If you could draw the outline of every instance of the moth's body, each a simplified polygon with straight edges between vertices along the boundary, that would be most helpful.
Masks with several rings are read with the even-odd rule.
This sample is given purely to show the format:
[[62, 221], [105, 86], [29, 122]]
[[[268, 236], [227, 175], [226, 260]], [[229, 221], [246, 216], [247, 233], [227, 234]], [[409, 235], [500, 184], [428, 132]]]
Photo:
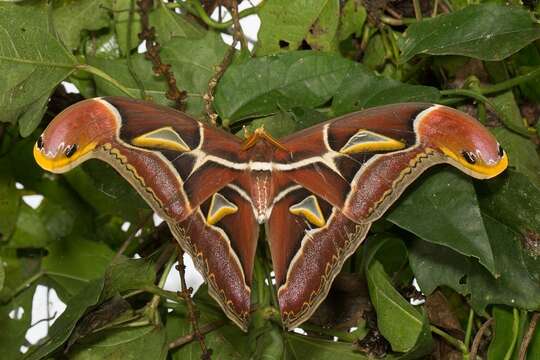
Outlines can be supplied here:
[[330, 286], [345, 260], [354, 252], [366, 235], [372, 222], [384, 214], [411, 182], [427, 168], [440, 163], [449, 163], [478, 178], [489, 178], [506, 169], [507, 158], [491, 134], [472, 118], [455, 110], [437, 105], [411, 103], [383, 107], [343, 116], [276, 141], [260, 129], [244, 141], [222, 130], [202, 124], [177, 111], [145, 102], [116, 98], [89, 99], [65, 110], [51, 123], [38, 142], [34, 151], [37, 162], [48, 171], [65, 172], [88, 158], [98, 158], [109, 163], [132, 184], [153, 209], [166, 220], [179, 243], [192, 257], [209, 284], [209, 291], [232, 320], [246, 330], [249, 316], [252, 271], [260, 223], [265, 225], [274, 267], [279, 303], [284, 323], [289, 329], [308, 319], [327, 294]]

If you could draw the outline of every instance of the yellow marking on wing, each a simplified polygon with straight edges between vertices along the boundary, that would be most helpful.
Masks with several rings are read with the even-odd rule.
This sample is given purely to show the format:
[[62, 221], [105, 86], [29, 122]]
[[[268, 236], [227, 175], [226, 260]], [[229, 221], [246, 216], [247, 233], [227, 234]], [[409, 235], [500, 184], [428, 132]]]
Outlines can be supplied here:
[[228, 215], [236, 213], [238, 211], [238, 207], [223, 196], [219, 193], [215, 193], [212, 198], [206, 221], [208, 225], [213, 225], [220, 221], [223, 218]]
[[322, 227], [325, 225], [326, 221], [320, 207], [316, 197], [314, 195], [310, 195], [300, 202], [294, 205], [289, 208], [290, 213], [295, 215], [304, 216], [309, 222], [318, 227]]
[[345, 145], [341, 148], [339, 152], [345, 154], [351, 154], [363, 152], [388, 151], [405, 149], [405, 143], [380, 134], [375, 133], [367, 130], [359, 130], [356, 134], [351, 137]]
[[133, 145], [143, 147], [159, 148], [160, 149], [184, 152], [190, 151], [189, 147], [184, 141], [178, 133], [171, 127], [167, 126], [152, 131], [141, 135], [135, 138], [131, 141]]

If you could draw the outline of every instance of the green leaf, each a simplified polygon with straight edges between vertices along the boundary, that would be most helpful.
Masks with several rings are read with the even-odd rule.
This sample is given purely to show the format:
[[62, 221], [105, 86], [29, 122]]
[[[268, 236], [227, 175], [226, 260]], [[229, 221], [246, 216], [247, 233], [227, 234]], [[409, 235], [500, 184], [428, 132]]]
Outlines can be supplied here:
[[8, 158], [1, 158], [0, 161], [0, 241], [9, 239], [15, 228], [19, 212], [21, 198], [15, 188], [15, 180], [12, 173], [11, 164]]
[[84, 314], [88, 308], [97, 304], [99, 300], [103, 287], [103, 279], [97, 279], [90, 282], [66, 303], [66, 309], [62, 314], [55, 322], [51, 328], [45, 342], [35, 348], [31, 348], [24, 358], [26, 360], [37, 360], [45, 358], [62, 345], [69, 337], [78, 321]]
[[356, 0], [347, 0], [345, 4], [342, 9], [341, 21], [338, 33], [338, 40], [341, 41], [345, 40], [354, 33], [356, 37], [361, 37], [364, 24], [367, 17], [367, 12], [365, 8], [360, 1]]
[[112, 6], [112, 0], [62, 0], [54, 2], [53, 16], [54, 26], [63, 42], [69, 50], [73, 50], [78, 48], [81, 40], [81, 32], [84, 30], [95, 31], [110, 26], [110, 16], [108, 11]]
[[[420, 180], [398, 201], [397, 206], [387, 214], [387, 219], [393, 223], [413, 233], [426, 241], [446, 246], [462, 254], [478, 258], [482, 264], [494, 274], [496, 270], [493, 254], [473, 185], [470, 179], [453, 169], [444, 169]], [[497, 270], [502, 271], [503, 267]]]
[[524, 124], [523, 118], [512, 91], [508, 91], [491, 99], [491, 101], [505, 117], [509, 124], [511, 124], [512, 128], [519, 129], [521, 132], [526, 133], [527, 129]]
[[198, 39], [203, 38], [206, 34], [208, 32], [199, 25], [183, 14], [178, 14], [167, 8], [164, 2], [158, 2], [156, 8], [149, 14], [149, 21], [156, 29], [157, 41], [162, 45], [174, 38], [179, 37]]
[[102, 276], [114, 253], [106, 245], [76, 237], [69, 238], [56, 241], [48, 247], [49, 254], [42, 260], [42, 268], [45, 273], [56, 281], [66, 290], [70, 293], [76, 293], [90, 281]]
[[105, 281], [104, 292], [102, 296], [103, 299], [107, 299], [116, 293], [121, 293], [130, 290], [139, 289], [147, 285], [152, 285], [155, 281], [156, 275], [154, 267], [155, 265], [152, 263], [143, 259], [128, 259], [123, 257], [118, 261], [110, 264], [105, 273]]
[[540, 188], [540, 158], [534, 144], [521, 136], [510, 131], [504, 128], [494, 128], [492, 131], [501, 145], [507, 153], [509, 158], [509, 167], [527, 176], [533, 183], [536, 187]]
[[76, 61], [72, 54], [66, 50], [56, 36], [52, 29], [48, 13], [49, 7], [43, 4], [3, 4], [0, 8], [0, 108], [0, 121], [9, 122], [14, 122], [20, 119], [21, 135], [28, 136], [35, 128], [39, 122], [44, 111], [46, 99], [55, 87], [73, 71]]
[[500, 304], [527, 309], [536, 310], [540, 308], [540, 284], [539, 279], [532, 276], [527, 266], [535, 265], [536, 270], [540, 265], [540, 259], [533, 259], [525, 252], [521, 243], [521, 235], [517, 234], [505, 225], [485, 214], [484, 219], [493, 251], [495, 263], [499, 269], [504, 269], [498, 278], [494, 279], [487, 271], [477, 264], [469, 277], [471, 293], [471, 303], [474, 309], [479, 312], [483, 311], [488, 304]]
[[328, 0], [321, 12], [318, 18], [309, 31], [306, 37], [306, 42], [310, 45], [313, 50], [328, 51], [337, 51], [338, 44], [337, 43], [337, 32], [339, 23], [340, 9], [340, 0]]
[[432, 102], [436, 102], [440, 97], [439, 92], [436, 88], [425, 86], [407, 84], [378, 75], [369, 70], [361, 64], [358, 64], [348, 72], [340, 86], [335, 90], [332, 105], [332, 114], [336, 116], [371, 107], [400, 102], [411, 102], [415, 101]]
[[431, 349], [432, 341], [428, 320], [424, 313], [420, 312], [401, 296], [392, 283], [391, 276], [395, 279], [404, 269], [405, 260], [407, 256], [403, 242], [398, 238], [381, 233], [370, 236], [363, 248], [362, 267], [366, 275], [371, 301], [377, 314], [377, 325], [381, 333], [390, 343], [394, 351], [404, 352], [419, 357], [428, 353]]
[[74, 348], [70, 353], [70, 359], [79, 360], [121, 359], [132, 360], [139, 360], [152, 359], [161, 360], [167, 357], [166, 335], [165, 330], [159, 327], [149, 326], [143, 326], [145, 327], [125, 328], [114, 330], [109, 330], [98, 334], [91, 340], [87, 340], [82, 343], [80, 347]]
[[24, 203], [20, 206], [19, 215], [17, 219], [16, 226], [8, 245], [15, 248], [37, 248], [46, 246], [51, 241], [51, 237], [37, 211]]
[[130, 14], [129, 13], [131, 2], [136, 0], [112, 0], [112, 6], [114, 17], [114, 23], [117, 40], [121, 50], [122, 54], [125, 54], [133, 49], [137, 48], [140, 42], [138, 35], [141, 31], [140, 15], [138, 13], [136, 4], [134, 3], [131, 27], [131, 32], [129, 35], [130, 49], [128, 49], [128, 35]]
[[479, 199], [483, 211], [492, 217], [512, 228], [515, 232], [526, 235], [529, 232], [540, 234], [540, 217], [537, 210], [540, 209], [540, 189], [533, 184], [530, 179], [521, 173], [511, 170], [507, 170], [504, 174], [488, 182], [483, 182], [477, 185]]
[[490, 360], [510, 359], [516, 345], [518, 334], [519, 314], [516, 308], [512, 310], [508, 308], [499, 306], [494, 306], [492, 315], [495, 320], [493, 329], [494, 335], [492, 340], [489, 345], [487, 359]]
[[322, 105], [332, 98], [338, 89], [343, 79], [351, 70], [355, 66], [354, 62], [332, 54], [309, 51], [299, 51], [251, 59], [241, 64], [232, 64], [225, 73], [219, 83], [216, 90], [214, 106], [225, 126], [245, 118], [270, 114], [279, 109], [287, 110], [298, 106], [312, 108]]
[[415, 239], [409, 249], [409, 257], [410, 265], [416, 278], [420, 288], [424, 294], [429, 295], [439, 286], [448, 286], [463, 295], [468, 295], [470, 291], [468, 283], [465, 281], [470, 267], [470, 263], [469, 259], [453, 251], [449, 247], [435, 245], [423, 240]]
[[262, 56], [275, 53], [286, 50], [296, 50], [308, 34], [313, 25], [322, 14], [328, 3], [336, 0], [325, 0], [321, 1], [313, 0], [275, 0], [264, 3], [259, 12], [259, 16], [261, 20], [261, 27], [258, 33], [258, 40], [256, 52], [257, 56]]
[[540, 27], [533, 18], [531, 13], [521, 7], [501, 5], [489, 3], [475, 6], [469, 6], [461, 10], [432, 18], [428, 18], [410, 25], [399, 42], [402, 55], [401, 62], [409, 61], [414, 55], [420, 54], [443, 55], [461, 55], [491, 61], [503, 60], [540, 37]]
[[370, 359], [370, 357], [365, 356], [357, 352], [353, 351], [353, 346], [349, 343], [337, 342], [309, 337], [295, 334], [288, 332], [285, 335], [289, 351], [291, 352], [294, 359], [301, 359], [324, 360], [329, 359], [352, 360]]
[[2, 350], [2, 357], [8, 359], [20, 359], [22, 355], [20, 351], [21, 346], [28, 345], [27, 341], [25, 337], [27, 331], [31, 324], [32, 316], [32, 301], [37, 284], [34, 284], [6, 304], [0, 303], [0, 324], [2, 324], [2, 331], [0, 331], [0, 347]]
[[386, 49], [385, 49], [382, 37], [380, 34], [375, 34], [377, 35], [372, 36], [369, 41], [365, 51], [362, 63], [370, 69], [375, 70], [381, 67], [385, 63], [386, 57]]
[[402, 352], [406, 352], [415, 348], [417, 344], [426, 341], [431, 338], [429, 327], [429, 323], [425, 314], [422, 314], [401, 296], [393, 286], [381, 263], [374, 259], [368, 266], [367, 271], [367, 277], [370, 297], [377, 314], [377, 321], [378, 327], [381, 333], [390, 343], [393, 351]]

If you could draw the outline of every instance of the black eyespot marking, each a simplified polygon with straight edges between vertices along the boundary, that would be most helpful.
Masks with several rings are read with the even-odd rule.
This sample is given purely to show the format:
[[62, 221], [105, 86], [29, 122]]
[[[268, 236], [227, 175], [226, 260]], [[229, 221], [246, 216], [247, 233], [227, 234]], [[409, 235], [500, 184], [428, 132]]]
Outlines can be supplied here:
[[64, 151], [66, 157], [69, 158], [76, 152], [78, 147], [77, 144], [74, 144], [69, 146], [65, 149], [65, 153]]
[[470, 164], [475, 164], [476, 162], [476, 156], [475, 154], [471, 152], [463, 151], [462, 154], [463, 158]]
[[39, 150], [43, 149], [44, 145], [43, 141], [43, 137], [41, 136], [40, 136], [37, 141], [37, 147]]
[[498, 144], [498, 154], [500, 157], [504, 156], [504, 150], [500, 144]]

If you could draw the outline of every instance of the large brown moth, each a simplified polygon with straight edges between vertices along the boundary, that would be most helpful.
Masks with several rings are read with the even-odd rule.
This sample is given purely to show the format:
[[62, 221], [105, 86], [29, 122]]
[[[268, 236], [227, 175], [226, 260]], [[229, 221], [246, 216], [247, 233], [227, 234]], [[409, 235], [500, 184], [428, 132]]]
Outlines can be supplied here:
[[324, 298], [344, 262], [360, 245], [373, 222], [381, 217], [411, 183], [428, 167], [447, 162], [475, 178], [484, 179], [498, 175], [508, 166], [507, 156], [490, 132], [472, 117], [451, 108], [433, 104], [409, 103], [384, 106], [350, 114], [325, 122], [278, 140], [259, 129], [244, 141], [229, 133], [198, 121], [179, 111], [147, 102], [117, 97], [88, 99], [69, 107], [52, 121], [35, 145], [34, 156], [40, 167], [56, 173], [66, 172], [91, 157], [108, 163], [127, 179], [158, 215], [165, 219], [181, 247], [192, 256], [197, 268], [208, 282], [210, 294], [220, 305], [229, 318], [244, 330], [248, 328], [253, 267], [260, 225], [264, 223], [271, 252], [280, 309], [284, 326], [294, 328], [309, 318]]

